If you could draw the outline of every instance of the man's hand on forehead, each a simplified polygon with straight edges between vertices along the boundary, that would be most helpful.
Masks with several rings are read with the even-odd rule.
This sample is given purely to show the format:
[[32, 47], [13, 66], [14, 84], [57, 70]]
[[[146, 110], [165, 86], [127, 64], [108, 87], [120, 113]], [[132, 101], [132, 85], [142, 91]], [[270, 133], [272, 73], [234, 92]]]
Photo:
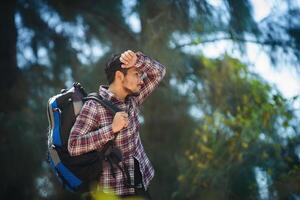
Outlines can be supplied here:
[[120, 61], [124, 64], [120, 67], [124, 68], [128, 68], [133, 67], [136, 63], [137, 59], [137, 55], [132, 51], [130, 50], [126, 50], [128, 51], [123, 52], [120, 57]]

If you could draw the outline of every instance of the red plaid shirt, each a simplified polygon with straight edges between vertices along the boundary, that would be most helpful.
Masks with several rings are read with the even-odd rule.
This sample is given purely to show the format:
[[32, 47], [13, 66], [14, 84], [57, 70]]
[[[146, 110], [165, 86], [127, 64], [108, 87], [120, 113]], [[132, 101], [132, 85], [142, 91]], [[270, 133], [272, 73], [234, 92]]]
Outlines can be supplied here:
[[[154, 170], [144, 150], [139, 133], [139, 123], [138, 119], [139, 107], [143, 102], [158, 85], [164, 76], [166, 71], [165, 67], [163, 65], [139, 52], [137, 55], [138, 59], [137, 60], [136, 67], [140, 69], [142, 73], [147, 75], [143, 81], [144, 83], [138, 96], [134, 97], [127, 97], [124, 102], [122, 102], [115, 98], [111, 92], [109, 91], [107, 86], [100, 86], [99, 93], [102, 97], [110, 101], [124, 111], [128, 113], [129, 117], [129, 126], [119, 132], [115, 142], [117, 147], [121, 149], [123, 156], [123, 160], [128, 168], [132, 185], [134, 182], [134, 158], [138, 161], [142, 177], [143, 184], [146, 190], [151, 180], [154, 176]], [[84, 104], [80, 113], [71, 131], [68, 143], [68, 149], [70, 154], [74, 156], [86, 153], [97, 149], [101, 149], [108, 141], [113, 139], [115, 134], [112, 131], [112, 124], [113, 116], [108, 110], [92, 99]], [[109, 164], [107, 162], [103, 162], [103, 173], [99, 180], [100, 184], [98, 185], [105, 191], [112, 191], [119, 195], [133, 194], [135, 189], [126, 187], [124, 184], [124, 178], [121, 171], [115, 168], [116, 178], [113, 178]]]

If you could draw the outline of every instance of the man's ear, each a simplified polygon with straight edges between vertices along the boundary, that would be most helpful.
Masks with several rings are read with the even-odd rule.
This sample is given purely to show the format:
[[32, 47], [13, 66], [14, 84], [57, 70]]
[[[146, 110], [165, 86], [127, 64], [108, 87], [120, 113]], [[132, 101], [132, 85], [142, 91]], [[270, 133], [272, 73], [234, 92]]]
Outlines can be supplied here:
[[124, 79], [124, 74], [122, 72], [118, 71], [116, 71], [115, 75], [115, 79], [118, 80], [123, 81]]

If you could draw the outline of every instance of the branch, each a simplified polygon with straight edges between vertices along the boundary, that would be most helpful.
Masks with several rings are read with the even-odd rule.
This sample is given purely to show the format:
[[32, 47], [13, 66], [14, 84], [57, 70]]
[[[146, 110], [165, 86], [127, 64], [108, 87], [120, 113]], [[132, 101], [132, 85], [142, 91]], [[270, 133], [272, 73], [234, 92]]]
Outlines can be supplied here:
[[136, 42], [135, 36], [129, 31], [128, 31], [127, 27], [122, 26], [122, 24], [121, 24], [109, 17], [101, 15], [101, 13], [97, 13], [93, 12], [93, 13], [85, 11], [84, 10], [84, 14], [90, 18], [90, 20], [92, 20], [96, 18], [103, 24], [100, 25], [104, 25], [106, 29], [112, 33], [117, 34], [119, 34], [121, 38], [122, 38], [126, 37], [128, 41], [132, 42]]
[[210, 43], [227, 40], [234, 41], [242, 42], [247, 43], [253, 43], [261, 45], [276, 46], [280, 47], [284, 47], [295, 48], [293, 44], [290, 42], [275, 40], [267, 40], [263, 41], [247, 39], [243, 38], [233, 37], [218, 37], [220, 38], [215, 38], [211, 39], [203, 40], [200, 42], [196, 42], [194, 41], [183, 44], [179, 44], [175, 46], [175, 49], [179, 49], [187, 46], [202, 45], [200, 44]]

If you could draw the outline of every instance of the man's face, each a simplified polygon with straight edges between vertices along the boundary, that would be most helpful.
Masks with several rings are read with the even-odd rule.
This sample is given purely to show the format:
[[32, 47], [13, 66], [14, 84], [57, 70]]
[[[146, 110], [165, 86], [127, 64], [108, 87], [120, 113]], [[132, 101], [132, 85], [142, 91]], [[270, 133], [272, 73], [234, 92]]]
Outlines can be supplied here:
[[136, 67], [133, 67], [129, 68], [126, 75], [124, 76], [123, 85], [124, 90], [126, 90], [129, 94], [130, 95], [138, 95], [143, 84], [143, 80], [142, 79], [141, 74], [137, 68]]

